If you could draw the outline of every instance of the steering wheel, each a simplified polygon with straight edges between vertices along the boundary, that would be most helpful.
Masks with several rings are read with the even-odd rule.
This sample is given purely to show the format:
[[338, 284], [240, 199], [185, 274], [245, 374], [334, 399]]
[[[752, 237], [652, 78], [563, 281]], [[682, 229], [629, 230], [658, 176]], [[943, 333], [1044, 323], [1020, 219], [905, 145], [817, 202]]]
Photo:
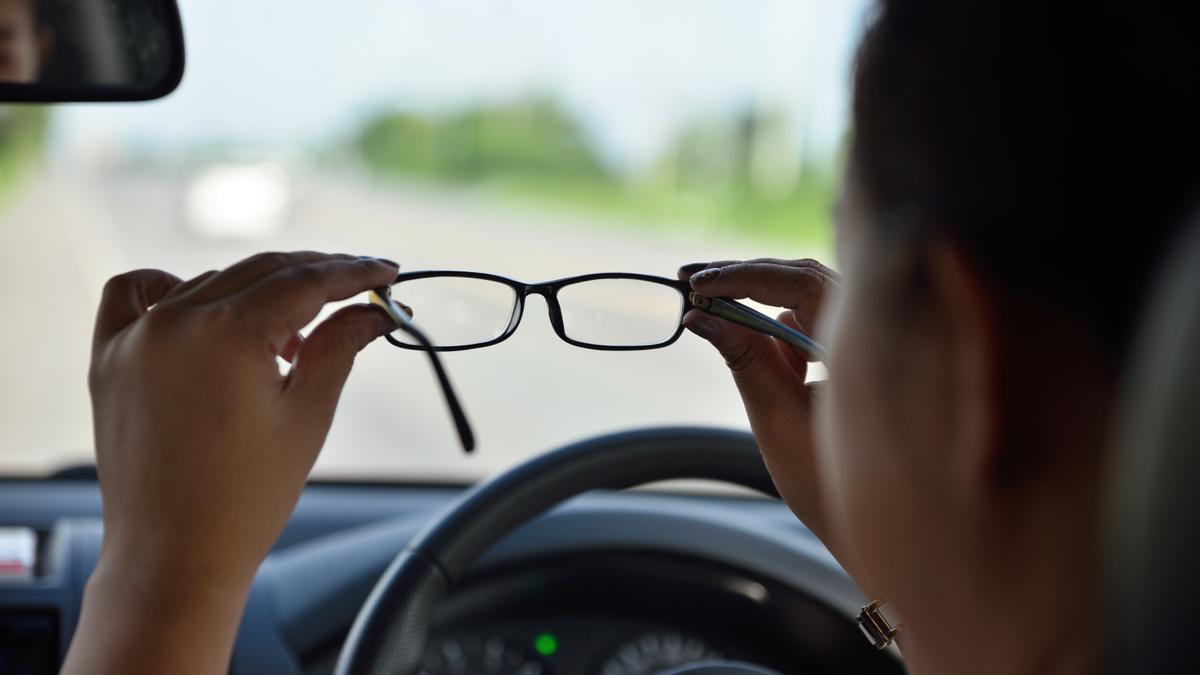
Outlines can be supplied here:
[[612, 434], [569, 445], [530, 460], [465, 493], [409, 542], [384, 572], [358, 614], [342, 650], [335, 672], [339, 675], [410, 675], [419, 670], [433, 613], [444, 596], [482, 554], [516, 528], [566, 500], [593, 489], [624, 489], [667, 479], [711, 479], [740, 485], [771, 496], [778, 496], [751, 435], [740, 431], [695, 428], [663, 428]]

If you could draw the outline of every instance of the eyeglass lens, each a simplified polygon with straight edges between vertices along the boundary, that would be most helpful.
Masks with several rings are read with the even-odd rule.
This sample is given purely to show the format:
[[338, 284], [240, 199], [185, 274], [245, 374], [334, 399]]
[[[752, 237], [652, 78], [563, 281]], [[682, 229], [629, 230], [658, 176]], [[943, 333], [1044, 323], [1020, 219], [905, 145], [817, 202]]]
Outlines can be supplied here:
[[573, 340], [594, 345], [612, 347], [652, 346], [669, 340], [676, 332], [682, 317], [684, 298], [680, 291], [670, 286], [632, 279], [598, 279], [567, 285], [558, 290], [557, 299], [562, 312], [564, 333]]
[[[438, 347], [457, 347], [487, 343], [500, 337], [507, 331], [517, 307], [517, 296], [515, 290], [506, 284], [484, 279], [456, 277], [430, 277], [403, 281], [392, 287], [392, 298], [413, 309], [413, 318]], [[392, 336], [405, 344], [416, 345], [415, 339], [398, 330]]]

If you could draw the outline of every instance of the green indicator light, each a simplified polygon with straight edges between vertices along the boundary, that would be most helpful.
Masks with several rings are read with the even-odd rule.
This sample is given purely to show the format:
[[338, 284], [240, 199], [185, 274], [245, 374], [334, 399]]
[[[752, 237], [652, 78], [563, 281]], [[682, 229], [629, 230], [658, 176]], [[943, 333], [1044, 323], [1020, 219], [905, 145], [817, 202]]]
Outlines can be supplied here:
[[534, 648], [541, 656], [552, 656], [558, 651], [558, 641], [555, 635], [548, 633], [543, 633], [536, 636], [534, 640]]

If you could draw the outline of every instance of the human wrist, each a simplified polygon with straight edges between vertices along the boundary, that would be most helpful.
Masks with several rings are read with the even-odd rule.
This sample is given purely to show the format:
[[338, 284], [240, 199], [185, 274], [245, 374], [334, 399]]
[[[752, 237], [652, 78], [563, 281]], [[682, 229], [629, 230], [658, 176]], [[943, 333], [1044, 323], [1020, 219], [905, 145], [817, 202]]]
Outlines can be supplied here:
[[221, 608], [239, 608], [248, 592], [253, 576], [195, 565], [173, 567], [166, 561], [143, 560], [102, 554], [85, 587], [85, 597], [98, 599], [121, 598], [125, 604], [160, 605], [171, 603], [194, 607]]
[[201, 534], [214, 529], [193, 527], [187, 532], [179, 532], [164, 536], [151, 536], [146, 533], [164, 526], [160, 523], [145, 524], [136, 533], [132, 527], [124, 527], [110, 523], [106, 516], [104, 539], [93, 577], [98, 583], [115, 585], [127, 578], [134, 580], [139, 587], [150, 589], [165, 595], [189, 595], [201, 589], [226, 594], [244, 594], [249, 588], [265, 554], [241, 543], [245, 539], [233, 533], [223, 537]]
[[221, 582], [211, 584], [199, 578], [168, 578], [154, 575], [140, 576], [136, 568], [116, 567], [104, 560], [87, 582], [81, 616], [63, 672], [114, 673], [157, 671], [200, 675], [226, 672], [249, 585], [227, 585]]

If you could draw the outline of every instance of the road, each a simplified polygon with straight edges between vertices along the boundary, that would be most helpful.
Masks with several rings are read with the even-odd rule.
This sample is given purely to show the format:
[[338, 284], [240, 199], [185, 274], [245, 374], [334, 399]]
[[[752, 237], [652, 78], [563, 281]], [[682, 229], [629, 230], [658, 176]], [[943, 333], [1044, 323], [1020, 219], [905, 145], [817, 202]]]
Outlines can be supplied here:
[[[681, 262], [766, 255], [800, 257], [810, 251], [772, 249], [680, 231], [668, 235], [624, 223], [618, 226], [520, 207], [496, 207], [470, 195], [388, 187], [349, 174], [332, 173], [303, 180], [282, 231], [250, 242], [205, 239], [186, 227], [183, 216], [184, 179], [170, 172], [72, 172], [47, 170], [24, 186], [0, 214], [0, 304], [8, 319], [0, 337], [0, 473], [43, 473], [65, 465], [92, 461], [90, 415], [85, 380], [92, 317], [105, 278], [136, 267], [159, 267], [184, 277], [223, 266], [260, 250], [313, 249], [375, 255], [397, 260], [405, 269], [448, 268], [488, 271], [531, 282], [596, 271], [633, 271], [670, 275]], [[378, 342], [367, 348], [356, 363], [315, 475], [326, 477], [437, 480], [473, 479], [496, 472], [518, 460], [568, 441], [621, 429], [670, 423], [746, 427], [745, 416], [728, 373], [712, 348], [688, 333], [671, 348], [641, 352], [598, 352], [571, 347], [554, 336], [541, 298], [531, 298], [516, 336], [492, 348], [444, 355], [480, 442], [475, 456], [463, 457], [425, 357]]]

